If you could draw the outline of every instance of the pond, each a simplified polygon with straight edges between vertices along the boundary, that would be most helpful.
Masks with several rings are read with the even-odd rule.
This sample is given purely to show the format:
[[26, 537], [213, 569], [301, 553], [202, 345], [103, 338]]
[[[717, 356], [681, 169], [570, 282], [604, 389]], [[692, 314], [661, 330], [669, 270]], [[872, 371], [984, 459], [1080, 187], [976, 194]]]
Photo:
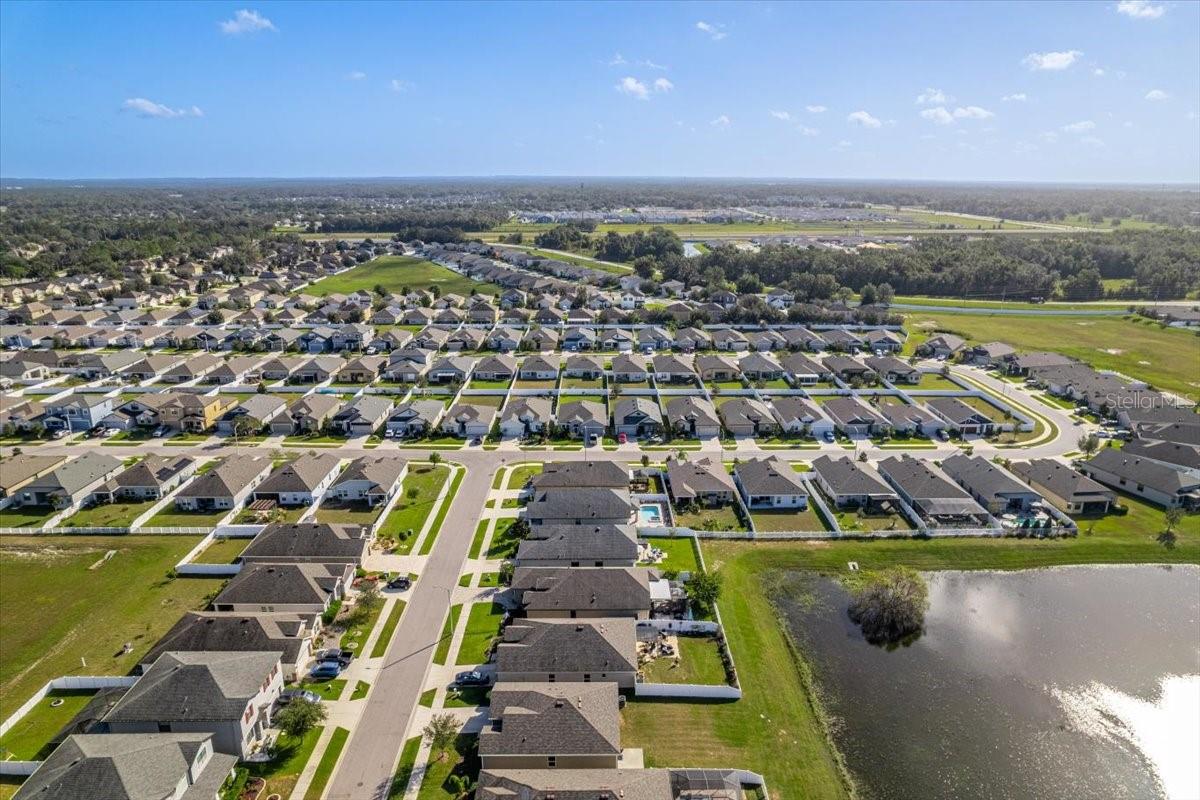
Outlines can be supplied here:
[[930, 606], [924, 631], [915, 642], [888, 650], [868, 644], [846, 614], [848, 595], [836, 580], [797, 573], [780, 573], [772, 594], [798, 644], [813, 667], [818, 690], [830, 715], [833, 738], [863, 798], [970, 798], [1194, 799], [1200, 792], [1200, 568], [1139, 566], [1135, 567], [1081, 567], [1004, 573], [944, 572], [928, 574]]

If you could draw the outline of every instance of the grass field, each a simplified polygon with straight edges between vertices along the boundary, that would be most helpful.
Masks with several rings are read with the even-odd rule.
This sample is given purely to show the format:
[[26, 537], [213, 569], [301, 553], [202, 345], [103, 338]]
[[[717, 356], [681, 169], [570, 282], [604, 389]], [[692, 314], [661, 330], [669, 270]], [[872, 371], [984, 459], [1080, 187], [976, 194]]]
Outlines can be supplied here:
[[147, 511], [153, 506], [155, 501], [145, 501], [119, 502], [100, 504], [82, 509], [61, 523], [65, 527], [127, 527], [139, 516]]
[[397, 769], [387, 796], [387, 800], [400, 800], [404, 795], [414, 767], [422, 739], [419, 735], [407, 740], [402, 750]]
[[[406, 545], [410, 550], [425, 521], [432, 510], [434, 502], [450, 473], [449, 467], [443, 465], [420, 464], [411, 466], [402, 484], [402, 498], [397, 502], [380, 527], [380, 534], [396, 536], [411, 529], [414, 534], [400, 545]], [[416, 496], [410, 496], [410, 490], [417, 489]]]
[[926, 312], [915, 312], [908, 315], [907, 324], [918, 330], [933, 328], [953, 332], [975, 343], [1003, 341], [1022, 351], [1051, 350], [1082, 360], [1099, 369], [1111, 369], [1149, 382], [1156, 387], [1188, 396], [1196, 396], [1200, 387], [1200, 375], [1195, 367], [1200, 361], [1200, 338], [1196, 334], [1176, 329], [1164, 329], [1155, 324], [1144, 324], [1118, 317], [1083, 318], [972, 314], [937, 314]]
[[177, 510], [174, 505], [169, 504], [145, 523], [148, 527], [202, 527], [213, 528], [228, 512], [228, 508], [210, 512], [193, 512]]
[[[277, 756], [273, 761], [263, 764], [254, 763], [245, 768], [238, 768], [238, 778], [244, 786], [246, 776], [263, 777], [267, 783], [260, 796], [265, 798], [274, 795], [289, 797], [304, 767], [311, 757], [323, 730], [322, 726], [316, 726], [299, 738], [281, 733], [277, 743]], [[229, 797], [238, 797], [239, 793], [234, 791]]]
[[337, 293], [347, 293], [363, 290], [370, 292], [378, 285], [393, 293], [399, 293], [406, 287], [413, 290], [437, 286], [443, 294], [454, 293], [467, 296], [474, 290], [482, 294], [496, 294], [499, 290], [498, 286], [471, 280], [449, 269], [425, 260], [404, 256], [383, 256], [339, 274], [327, 277], [306, 288], [306, 293], [319, 296]]
[[228, 537], [216, 539], [204, 549], [194, 561], [198, 563], [215, 564], [229, 564], [245, 550], [251, 540], [247, 538], [237, 538]]
[[337, 727], [334, 731], [313, 775], [312, 781], [304, 794], [304, 800], [320, 800], [340, 755], [349, 737], [349, 732], [346, 728]]
[[61, 691], [55, 690], [50, 692], [16, 724], [0, 738], [0, 759], [27, 760], [41, 760], [45, 758], [47, 746], [53, 737], [83, 709], [97, 693], [93, 690], [75, 691]]
[[428, 766], [416, 800], [452, 800], [460, 796], [452, 790], [447, 781], [451, 775], [476, 776], [480, 768], [480, 763], [477, 751], [477, 737], [460, 733], [454, 745], [446, 756], [439, 761], [434, 755]]
[[520, 542], [520, 538], [509, 534], [517, 518], [502, 518], [497, 520], [489, 546], [486, 553], [486, 559], [507, 559], [515, 556]]
[[455, 604], [450, 608], [438, 641], [433, 658], [433, 662], [440, 665], [445, 664], [448, 654], [454, 630], [462, 609], [462, 604]]
[[19, 507], [11, 507], [0, 510], [0, 526], [6, 527], [39, 528], [58, 512], [49, 506], [21, 506]]
[[677, 636], [679, 660], [660, 656], [645, 666], [645, 678], [648, 683], [682, 683], [712, 685], [721, 685], [726, 683], [726, 676], [716, 639], [708, 636]]
[[431, 553], [444, 521], [455, 499], [459, 487], [466, 474], [466, 469], [458, 469], [453, 477], [445, 498], [440, 507], [431, 525], [430, 530], [425, 539], [422, 543], [418, 555], [427, 555]]
[[492, 641], [499, 634], [500, 624], [505, 614], [499, 605], [487, 602], [471, 604], [466, 629], [456, 660], [456, 665], [465, 665], [483, 663]]
[[[186, 611], [200, 608], [222, 583], [218, 579], [168, 578], [169, 571], [199, 540], [200, 536], [129, 536], [111, 537], [5, 537], [0, 544], [0, 686], [0, 717], [6, 717], [48, 679], [81, 672], [84, 657], [88, 675], [125, 675], [139, 659]], [[134, 644], [131, 654], [120, 653], [126, 641]], [[97, 565], [110, 550], [116, 553], [101, 565]]]
[[638, 537], [640, 539], [665, 552], [665, 559], [654, 566], [659, 569], [677, 571], [700, 572], [699, 562], [694, 538], [687, 536], [674, 537], [665, 536], [661, 537]]
[[379, 658], [385, 655], [392, 637], [406, 606], [406, 602], [398, 599], [391, 608], [378, 637], [372, 647], [370, 655], [371, 658]]

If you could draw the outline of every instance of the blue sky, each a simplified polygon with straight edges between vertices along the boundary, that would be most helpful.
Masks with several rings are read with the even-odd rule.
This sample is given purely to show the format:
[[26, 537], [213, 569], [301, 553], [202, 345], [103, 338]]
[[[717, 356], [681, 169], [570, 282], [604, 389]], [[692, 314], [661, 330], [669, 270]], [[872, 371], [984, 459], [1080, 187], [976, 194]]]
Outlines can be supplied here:
[[1157, 182], [1200, 182], [1200, 4], [1175, 0], [1065, 3], [538, 3], [534, 4], [302, 3], [0, 3], [0, 172], [7, 177], [152, 177], [494, 175], [623, 175]]

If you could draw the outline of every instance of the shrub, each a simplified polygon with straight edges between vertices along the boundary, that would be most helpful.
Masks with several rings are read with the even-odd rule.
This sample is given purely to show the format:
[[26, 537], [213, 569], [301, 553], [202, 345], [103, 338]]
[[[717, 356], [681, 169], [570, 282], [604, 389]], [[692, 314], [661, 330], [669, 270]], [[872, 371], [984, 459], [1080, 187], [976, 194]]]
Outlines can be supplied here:
[[928, 605], [928, 588], [926, 582], [916, 571], [906, 567], [895, 567], [865, 575], [851, 588], [851, 601], [848, 611], [851, 620], [860, 626], [866, 639], [873, 644], [888, 644], [902, 642], [920, 633]]

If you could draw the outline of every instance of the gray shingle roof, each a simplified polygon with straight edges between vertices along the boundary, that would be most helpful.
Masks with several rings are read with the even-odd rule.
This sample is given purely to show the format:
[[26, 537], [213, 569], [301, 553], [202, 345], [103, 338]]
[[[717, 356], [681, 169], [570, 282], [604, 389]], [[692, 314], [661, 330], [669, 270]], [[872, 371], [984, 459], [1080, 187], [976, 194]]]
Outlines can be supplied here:
[[598, 487], [535, 489], [534, 497], [526, 507], [526, 517], [532, 521], [563, 521], [578, 520], [578, 524], [585, 524], [590, 521], [620, 520], [622, 524], [632, 515], [632, 506], [628, 490]]
[[282, 653], [258, 651], [248, 652], [205, 651], [201, 652], [165, 652], [124, 695], [104, 719], [108, 722], [144, 722], [235, 720], [241, 717], [248, 704], [260, 691], [264, 682], [279, 662]]
[[621, 751], [617, 685], [613, 683], [560, 683], [515, 682], [496, 684], [492, 689], [490, 703], [492, 720], [501, 720], [500, 729], [483, 730], [479, 739], [479, 755], [618, 755]]
[[740, 463], [735, 467], [737, 476], [747, 493], [754, 496], [777, 495], [808, 495], [807, 484], [791, 466], [777, 457], [760, 459], [752, 459]]
[[256, 563], [246, 565], [226, 586], [213, 601], [214, 606], [226, 604], [251, 604], [261, 606], [284, 605], [323, 605], [349, 570], [349, 565], [341, 563]]
[[637, 667], [636, 622], [632, 617], [560, 621], [518, 619], [504, 629], [503, 640], [496, 649], [495, 660], [497, 673], [502, 677], [507, 673], [611, 673], [635, 671]]
[[896, 497], [895, 491], [868, 465], [856, 463], [847, 456], [834, 457], [823, 455], [813, 460], [813, 468], [826, 483], [839, 495], [863, 495]]
[[624, 611], [632, 609], [650, 610], [649, 570], [641, 568], [541, 568], [519, 567], [515, 570], [510, 590], [519, 600], [526, 610]]
[[736, 773], [730, 770], [639, 769], [620, 768], [607, 769], [592, 768], [588, 769], [497, 769], [481, 771], [475, 800], [619, 800], [734, 800], [741, 800], [744, 796]]
[[266, 526], [243, 552], [241, 557], [244, 562], [288, 562], [296, 560], [311, 561], [360, 563], [367, 546], [364, 528], [358, 525], [322, 523], [279, 523]]
[[270, 466], [270, 459], [264, 456], [254, 456], [247, 455], [228, 457], [213, 469], [192, 481], [177, 493], [175, 497], [232, 497], [245, 488], [257, 476]]
[[306, 634], [311, 631], [316, 614], [279, 613], [241, 614], [218, 612], [189, 612], [167, 632], [141, 660], [141, 664], [152, 664], [164, 652], [205, 651], [280, 651], [284, 663], [295, 664]]
[[340, 460], [338, 456], [331, 454], [318, 454], [314, 455], [303, 455], [293, 461], [280, 465], [260, 484], [255, 489], [256, 494], [266, 494], [313, 491], [328, 474], [336, 467]]
[[531, 479], [534, 489], [561, 488], [602, 487], [618, 489], [629, 488], [629, 476], [626, 466], [610, 461], [576, 461], [545, 464], [542, 472]]
[[1115, 500], [1115, 493], [1101, 484], [1058, 461], [1046, 458], [1022, 462], [1011, 462], [1010, 469], [1022, 479], [1041, 486], [1050, 492], [1066, 501], [1079, 501], [1088, 498]]
[[636, 533], [633, 526], [621, 525], [534, 525], [530, 536], [519, 544], [515, 561], [519, 563], [523, 561], [542, 560], [573, 561], [583, 563], [599, 560], [610, 561], [636, 561], [637, 553]]

